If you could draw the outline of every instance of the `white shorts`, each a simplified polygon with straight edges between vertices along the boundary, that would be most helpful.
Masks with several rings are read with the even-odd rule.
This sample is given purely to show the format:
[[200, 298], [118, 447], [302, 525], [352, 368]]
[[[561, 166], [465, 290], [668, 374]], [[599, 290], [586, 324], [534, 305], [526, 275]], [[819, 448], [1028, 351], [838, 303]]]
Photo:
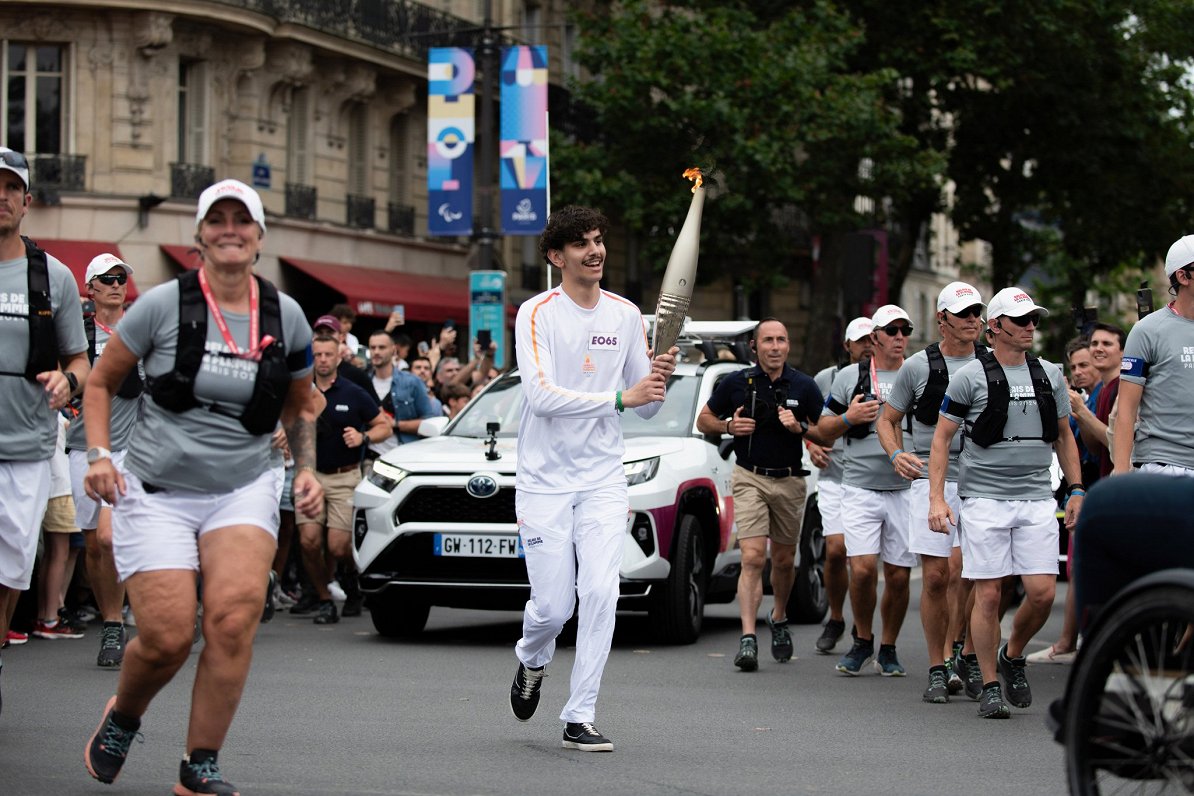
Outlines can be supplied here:
[[885, 563], [907, 567], [915, 566], [918, 561], [908, 548], [908, 502], [909, 490], [871, 490], [843, 483], [841, 519], [843, 523], [847, 557], [866, 555], [880, 555]]
[[117, 574], [122, 581], [139, 572], [174, 569], [199, 570], [198, 538], [207, 532], [235, 525], [250, 525], [259, 527], [276, 539], [279, 525], [278, 499], [280, 472], [276, 469], [268, 469], [249, 484], [227, 492], [211, 493], [171, 490], [147, 493], [138, 477], [131, 473], [124, 473], [128, 494], [120, 496], [113, 512], [113, 548]]
[[[912, 481], [909, 498], [909, 550], [916, 554], [947, 558], [951, 555], [952, 549], [961, 546], [957, 526], [950, 526], [948, 534], [937, 533], [929, 529], [928, 523], [929, 505], [929, 479], [922, 478]], [[960, 501], [957, 494], [957, 483], [953, 481], [945, 481], [945, 499], [956, 517], [960, 517]]]
[[977, 497], [962, 499], [960, 529], [963, 563], [962, 578], [972, 580], [987, 580], [1013, 575], [1058, 575], [1059, 533], [1055, 499], [1023, 500], [999, 500]]
[[1194, 477], [1194, 469], [1176, 465], [1153, 462], [1143, 464], [1138, 468], [1140, 472], [1190, 477]]
[[823, 536], [842, 535], [844, 531], [841, 518], [842, 504], [842, 483], [833, 481], [817, 480], [818, 507], [821, 516]]
[[[95, 530], [98, 525], [99, 510], [104, 507], [112, 508], [106, 501], [98, 503], [86, 494], [83, 481], [89, 467], [86, 458], [86, 450], [70, 450], [69, 457], [71, 485], [77, 527], [82, 530]], [[127, 450], [112, 451], [111, 460], [116, 469], [123, 473], [123, 464]]]
[[0, 585], [16, 590], [27, 590], [30, 585], [42, 522], [48, 504], [50, 488], [50, 459], [39, 461], [22, 461], [0, 462]]

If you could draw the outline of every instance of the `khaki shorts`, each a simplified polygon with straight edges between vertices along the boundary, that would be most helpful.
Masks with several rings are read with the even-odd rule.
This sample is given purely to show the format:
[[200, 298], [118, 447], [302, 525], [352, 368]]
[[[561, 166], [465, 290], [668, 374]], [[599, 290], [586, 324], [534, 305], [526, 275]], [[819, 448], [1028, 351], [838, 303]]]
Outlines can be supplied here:
[[315, 474], [324, 491], [323, 507], [318, 515], [310, 516], [300, 513], [296, 515], [296, 523], [301, 524], [315, 523], [333, 529], [349, 532], [353, 529], [353, 501], [355, 488], [362, 480], [359, 469], [354, 469], [344, 473], [327, 474], [319, 472]]
[[738, 538], [768, 537], [777, 544], [796, 545], [800, 539], [807, 491], [805, 478], [800, 476], [774, 478], [757, 474], [736, 465], [732, 477], [732, 489]]
[[73, 502], [71, 495], [49, 498], [42, 524], [43, 531], [57, 533], [71, 533], [79, 531], [75, 523], [75, 514]]

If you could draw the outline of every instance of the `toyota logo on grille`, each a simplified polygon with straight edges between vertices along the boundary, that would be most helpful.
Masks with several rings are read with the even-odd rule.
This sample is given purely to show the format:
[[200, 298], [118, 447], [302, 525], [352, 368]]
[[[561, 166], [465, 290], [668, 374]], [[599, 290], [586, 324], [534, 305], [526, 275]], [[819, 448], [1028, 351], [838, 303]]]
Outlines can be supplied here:
[[467, 493], [474, 497], [484, 499], [496, 495], [499, 489], [498, 484], [495, 478], [487, 474], [476, 474], [471, 477], [467, 483], [466, 488]]

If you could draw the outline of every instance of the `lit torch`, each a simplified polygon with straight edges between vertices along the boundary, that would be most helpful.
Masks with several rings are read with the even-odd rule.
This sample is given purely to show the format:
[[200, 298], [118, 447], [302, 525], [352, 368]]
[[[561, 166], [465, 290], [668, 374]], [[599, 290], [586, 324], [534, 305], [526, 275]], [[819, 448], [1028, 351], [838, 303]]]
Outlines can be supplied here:
[[699, 168], [693, 167], [683, 173], [684, 177], [694, 181], [693, 194], [688, 213], [672, 251], [663, 277], [655, 315], [652, 348], [655, 354], [667, 353], [675, 343], [681, 331], [690, 305], [695, 281], [699, 251], [700, 228], [705, 192], [702, 186], [703, 179]]

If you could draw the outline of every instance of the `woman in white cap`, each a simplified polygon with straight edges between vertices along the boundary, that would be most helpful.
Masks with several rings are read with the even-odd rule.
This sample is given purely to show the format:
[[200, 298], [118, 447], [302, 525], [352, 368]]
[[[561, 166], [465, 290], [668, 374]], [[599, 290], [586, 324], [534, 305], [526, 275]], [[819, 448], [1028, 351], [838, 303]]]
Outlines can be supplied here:
[[[248, 185], [227, 179], [205, 190], [199, 198], [196, 241], [204, 259], [202, 268], [149, 291], [131, 308], [111, 337], [85, 394], [89, 470], [84, 480], [88, 494], [114, 504], [113, 544], [116, 566], [138, 620], [138, 636], [127, 645], [119, 685], [84, 753], [88, 772], [106, 784], [117, 777], [149, 703], [188, 659], [197, 604], [197, 578], [202, 575], [204, 648], [197, 665], [186, 748], [174, 794], [234, 794], [237, 790], [220, 774], [217, 759], [246, 682], [276, 542], [280, 477], [270, 465], [271, 434], [281, 418], [296, 465], [294, 488], [296, 509], [317, 513], [323, 492], [313, 475], [314, 460], [310, 330], [297, 303], [253, 272], [266, 227], [260, 198]], [[123, 469], [116, 469], [108, 452], [111, 397], [140, 359], [148, 381], [144, 413], [133, 434]]]

